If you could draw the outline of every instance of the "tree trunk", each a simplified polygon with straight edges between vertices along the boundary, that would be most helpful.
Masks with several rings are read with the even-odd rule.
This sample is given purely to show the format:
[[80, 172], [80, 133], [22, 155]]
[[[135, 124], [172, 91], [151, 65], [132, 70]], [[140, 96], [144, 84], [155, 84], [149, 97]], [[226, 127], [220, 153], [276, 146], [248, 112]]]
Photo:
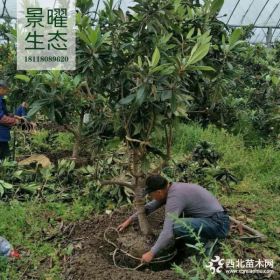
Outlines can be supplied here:
[[166, 159], [167, 163], [171, 158], [171, 153], [173, 132], [172, 127], [172, 123], [170, 124], [165, 126], [166, 142], [166, 150], [167, 160]]
[[133, 152], [133, 175], [135, 179], [135, 205], [138, 215], [138, 219], [140, 227], [141, 230], [144, 235], [151, 235], [152, 231], [147, 219], [147, 217], [145, 211], [145, 203], [144, 194], [145, 182], [146, 176], [141, 172], [140, 168], [141, 164], [141, 160], [143, 159], [143, 155], [138, 149], [134, 149]]
[[80, 144], [80, 139], [78, 136], [75, 140], [75, 141], [72, 152], [72, 158], [75, 159], [79, 156]]
[[141, 180], [138, 184], [135, 191], [135, 204], [137, 211], [138, 215], [138, 219], [140, 227], [141, 230], [144, 235], [151, 235], [152, 233], [152, 231], [145, 212], [145, 201], [143, 193], [144, 193], [145, 181], [146, 180]]
[[79, 155], [80, 148], [81, 142], [81, 136], [83, 125], [84, 114], [84, 110], [82, 110], [80, 114], [80, 117], [78, 125], [77, 130], [74, 134], [75, 138], [75, 141], [72, 152], [72, 158], [76, 159]]

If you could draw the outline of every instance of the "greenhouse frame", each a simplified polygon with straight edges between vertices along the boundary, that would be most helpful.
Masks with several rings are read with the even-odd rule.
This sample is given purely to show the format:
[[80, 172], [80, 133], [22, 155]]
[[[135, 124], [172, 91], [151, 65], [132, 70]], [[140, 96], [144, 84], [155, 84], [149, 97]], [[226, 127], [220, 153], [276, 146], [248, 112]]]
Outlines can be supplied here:
[[[236, 0], [225, 0], [222, 8], [218, 16], [218, 18], [230, 27], [243, 27], [251, 25], [253, 26], [253, 35], [250, 40], [251, 44], [262, 43], [266, 44], [270, 46], [272, 42], [278, 41], [280, 37], [280, 0], [250, 0], [246, 1]], [[3, 18], [15, 20], [16, 16], [16, 0], [0, 0], [0, 19]], [[127, 9], [133, 5], [133, 1], [127, 0], [119, 0], [115, 1], [115, 5]], [[94, 3], [92, 14], [95, 15], [99, 9], [101, 9], [104, 5], [102, 0], [92, 0]]]

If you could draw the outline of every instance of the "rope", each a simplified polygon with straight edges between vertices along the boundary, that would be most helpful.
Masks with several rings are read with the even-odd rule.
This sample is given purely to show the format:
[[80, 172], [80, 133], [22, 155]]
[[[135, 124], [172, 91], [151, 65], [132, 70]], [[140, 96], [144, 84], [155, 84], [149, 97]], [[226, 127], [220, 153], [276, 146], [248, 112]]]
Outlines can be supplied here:
[[141, 263], [137, 266], [134, 268], [130, 268], [122, 266], [119, 266], [116, 261], [116, 255], [119, 249], [117, 248], [116, 247], [113, 253], [113, 260], [115, 267], [122, 269], [131, 270], [136, 270], [145, 265], [145, 263]]
[[[136, 257], [132, 255], [126, 251], [122, 249], [116, 244], [107, 237], [107, 234], [109, 230], [111, 230], [117, 233], [118, 239], [120, 236], [119, 232], [116, 228], [112, 227], [108, 227], [104, 232], [104, 240], [108, 243], [115, 247], [115, 248], [112, 255], [113, 255], [113, 259], [114, 265], [118, 268], [130, 270], [136, 270], [147, 264], [142, 262], [141, 258]], [[116, 255], [118, 251], [127, 256], [133, 259], [141, 262], [139, 265], [134, 268], [123, 267], [118, 265], [116, 261]], [[173, 252], [167, 255], [155, 258], [149, 263], [153, 264], [164, 263], [170, 261], [174, 258], [177, 253], [177, 252], [176, 248]]]

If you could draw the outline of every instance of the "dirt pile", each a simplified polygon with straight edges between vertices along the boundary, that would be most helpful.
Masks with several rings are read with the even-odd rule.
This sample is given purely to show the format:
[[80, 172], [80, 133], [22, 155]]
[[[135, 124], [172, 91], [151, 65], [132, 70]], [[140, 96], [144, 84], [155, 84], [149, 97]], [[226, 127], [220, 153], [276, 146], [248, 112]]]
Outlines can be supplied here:
[[[123, 221], [131, 214], [132, 210], [128, 208], [124, 208], [110, 215], [95, 215], [90, 219], [76, 224], [67, 245], [74, 249], [70, 257], [64, 263], [64, 275], [63, 279], [68, 280], [166, 280], [177, 280], [182, 279], [175, 272], [171, 270], [171, 263], [167, 263], [146, 266], [142, 267], [138, 270], [132, 270], [121, 269], [116, 266], [113, 261], [113, 255], [115, 247], [107, 243], [104, 239], [104, 232], [111, 227], [115, 227]], [[142, 251], [149, 249], [154, 240], [146, 240], [140, 237], [138, 223], [132, 226], [124, 233], [119, 236], [113, 229], [109, 236], [113, 242], [124, 244], [124, 250], [133, 253], [141, 255]], [[267, 258], [260, 250], [252, 249], [245, 243], [238, 239], [238, 234], [232, 229], [229, 239], [226, 242], [231, 245], [235, 253], [236, 259], [265, 259]], [[182, 267], [184, 271], [189, 271], [194, 267], [186, 256], [190, 250], [190, 247], [186, 250], [181, 246], [183, 250], [179, 252], [174, 261]], [[163, 219], [163, 212], [160, 211], [148, 217], [155, 227], [155, 234], [159, 234], [162, 227]], [[118, 266], [134, 268], [141, 263], [137, 260], [133, 260], [119, 255], [115, 260]], [[242, 275], [238, 274], [238, 279], [244, 279], [248, 280], [255, 279], [266, 279], [263, 274], [254, 274]], [[216, 254], [223, 258], [227, 258], [220, 249]], [[276, 271], [270, 279], [279, 279], [279, 275]]]
[[[156, 280], [163, 279], [174, 280], [181, 279], [170, 269], [170, 265], [166, 265], [162, 268], [163, 270], [155, 272], [148, 267], [144, 267], [141, 271], [120, 269], [115, 266], [112, 259], [112, 252], [114, 251], [114, 247], [106, 242], [103, 237], [105, 230], [109, 227], [115, 227], [127, 217], [132, 212], [126, 208], [123, 208], [122, 210], [111, 215], [101, 215], [92, 217], [92, 219], [81, 222], [77, 224], [69, 242], [75, 248], [73, 253], [66, 265], [64, 277], [65, 280], [105, 280], [109, 279], [120, 280], [136, 279], [146, 280]], [[131, 227], [130, 231], [125, 234], [127, 234], [136, 238], [130, 242], [136, 242], [137, 237], [135, 228]], [[160, 219], [159, 219], [157, 214], [157, 222], [161, 223]]]

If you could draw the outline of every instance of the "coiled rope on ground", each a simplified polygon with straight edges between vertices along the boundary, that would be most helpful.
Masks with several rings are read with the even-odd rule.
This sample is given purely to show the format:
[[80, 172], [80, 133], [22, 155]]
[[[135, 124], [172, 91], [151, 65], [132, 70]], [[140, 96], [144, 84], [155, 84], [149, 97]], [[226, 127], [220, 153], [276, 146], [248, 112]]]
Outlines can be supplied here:
[[[118, 268], [130, 270], [136, 270], [146, 265], [146, 263], [142, 262], [141, 258], [134, 256], [128, 252], [119, 247], [118, 245], [108, 238], [108, 233], [109, 231], [113, 231], [116, 233], [119, 238], [120, 236], [119, 232], [116, 228], [112, 227], [108, 227], [104, 232], [104, 240], [115, 248], [112, 254], [114, 265]], [[125, 255], [131, 258], [140, 262], [140, 264], [133, 268], [123, 267], [125, 266], [119, 266], [116, 261], [116, 257], [118, 252], [120, 252]], [[176, 248], [173, 252], [167, 255], [159, 257], [154, 258], [150, 263], [151, 264], [156, 264], [168, 262], [172, 260], [175, 256], [177, 252]]]

